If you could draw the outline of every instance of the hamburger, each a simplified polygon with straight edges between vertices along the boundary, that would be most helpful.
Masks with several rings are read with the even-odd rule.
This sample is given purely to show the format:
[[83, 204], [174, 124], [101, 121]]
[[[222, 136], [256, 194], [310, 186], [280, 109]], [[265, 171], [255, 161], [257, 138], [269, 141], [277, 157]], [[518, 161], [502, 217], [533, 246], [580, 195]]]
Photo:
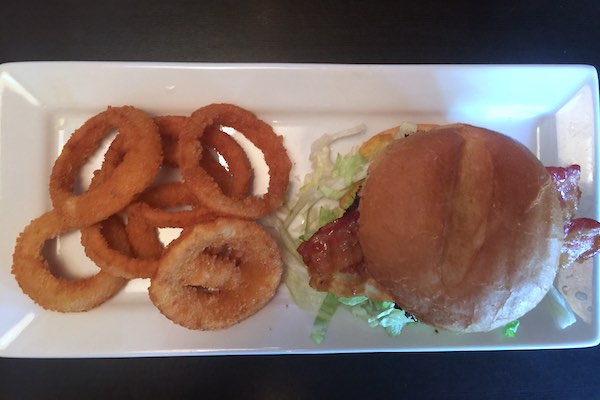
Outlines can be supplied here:
[[592, 220], [572, 218], [580, 195], [577, 185], [579, 167], [547, 168], [524, 146], [507, 136], [487, 129], [464, 124], [454, 124], [435, 127], [391, 142], [371, 161], [356, 193], [356, 201], [338, 218], [320, 228], [297, 249], [307, 267], [312, 288], [347, 297], [361, 295], [377, 300], [391, 301], [423, 323], [455, 332], [486, 332], [517, 320], [537, 305], [552, 287], [559, 267], [593, 256], [600, 246], [598, 223]]

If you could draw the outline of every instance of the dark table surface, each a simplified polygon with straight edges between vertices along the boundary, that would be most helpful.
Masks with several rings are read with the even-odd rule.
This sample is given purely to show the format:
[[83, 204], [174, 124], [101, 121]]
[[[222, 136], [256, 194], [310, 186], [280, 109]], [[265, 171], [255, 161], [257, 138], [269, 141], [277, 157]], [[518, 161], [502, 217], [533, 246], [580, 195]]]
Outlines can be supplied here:
[[[500, 2], [472, 1], [438, 2], [429, 0], [388, 2], [272, 0], [242, 2], [222, 1], [53, 1], [13, 0], [2, 4], [0, 28], [0, 61], [53, 60], [109, 60], [144, 61], [374, 63], [576, 63], [600, 66], [600, 4], [597, 0], [575, 1], [521, 1], [506, 5]], [[600, 348], [541, 351], [394, 354], [309, 355], [73, 360], [0, 359], [0, 399], [35, 398], [178, 398], [185, 397], [285, 399], [318, 398], [511, 399], [600, 399]]]

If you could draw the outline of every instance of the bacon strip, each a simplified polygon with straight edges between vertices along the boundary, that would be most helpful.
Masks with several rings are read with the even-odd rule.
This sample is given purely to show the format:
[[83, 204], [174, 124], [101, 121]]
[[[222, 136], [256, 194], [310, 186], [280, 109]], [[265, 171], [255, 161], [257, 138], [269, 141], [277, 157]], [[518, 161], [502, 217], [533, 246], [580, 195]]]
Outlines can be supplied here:
[[565, 221], [565, 241], [563, 245], [560, 264], [564, 269], [570, 266], [575, 262], [582, 262], [600, 253], [600, 222], [587, 218], [581, 218], [575, 219], [575, 214], [578, 207], [581, 195], [581, 191], [578, 184], [581, 174], [580, 165], [571, 165], [567, 167], [546, 167], [551, 176], [556, 186], [564, 213]]
[[358, 221], [359, 215], [358, 211], [353, 211], [346, 214], [321, 228], [308, 240], [304, 242], [298, 247], [298, 251], [308, 268], [311, 278], [311, 286], [318, 288], [326, 286], [332, 274], [350, 269], [360, 270], [363, 262], [363, 256], [358, 237]]
[[570, 266], [575, 262], [581, 263], [587, 259], [592, 257], [600, 253], [600, 222], [587, 218], [574, 219], [567, 225], [565, 241], [562, 248], [561, 260], [560, 265], [565, 268]]
[[358, 238], [358, 224], [359, 214], [356, 209], [352, 209], [343, 216], [324, 226], [315, 233], [309, 240], [304, 242], [299, 246], [298, 251], [308, 268], [310, 277], [309, 285], [319, 291], [327, 291], [342, 297], [349, 297], [361, 295], [365, 295], [376, 301], [392, 301], [391, 296], [375, 281], [366, 273], [362, 250]]
[[546, 167], [557, 189], [562, 208], [565, 214], [565, 229], [574, 217], [578, 206], [581, 195], [581, 192], [578, 184], [581, 174], [580, 165], [571, 165], [567, 167]]

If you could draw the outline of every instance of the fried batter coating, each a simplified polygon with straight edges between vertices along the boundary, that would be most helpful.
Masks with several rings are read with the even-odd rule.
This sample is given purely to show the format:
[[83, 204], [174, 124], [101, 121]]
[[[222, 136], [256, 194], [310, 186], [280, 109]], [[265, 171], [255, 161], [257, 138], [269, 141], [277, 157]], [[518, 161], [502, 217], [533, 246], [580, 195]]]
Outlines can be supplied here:
[[[125, 207], [154, 180], [162, 163], [162, 150], [158, 128], [151, 118], [142, 111], [130, 106], [111, 107], [89, 119], [73, 133], [63, 148], [52, 169], [49, 187], [53, 207], [62, 215], [73, 229], [99, 222], [120, 211]], [[110, 171], [110, 179], [105, 179], [93, 188], [78, 195], [74, 193], [74, 184], [79, 170], [98, 147], [103, 139], [111, 133], [115, 128], [119, 131], [115, 140], [122, 141], [123, 152], [117, 166]]]
[[[183, 179], [202, 204], [221, 214], [244, 218], [253, 219], [267, 215], [283, 204], [287, 192], [291, 167], [291, 162], [283, 143], [283, 138], [275, 133], [270, 125], [259, 119], [251, 112], [239, 107], [229, 104], [212, 104], [201, 108], [192, 113], [181, 134], [179, 141], [179, 165]], [[242, 198], [231, 197], [224, 193], [212, 177], [200, 167], [199, 161], [204, 156], [201, 141], [208, 128], [218, 125], [232, 127], [241, 133], [263, 152], [264, 158], [269, 170], [270, 177], [267, 194], [259, 195], [252, 195]]]
[[[70, 230], [62, 215], [53, 210], [42, 215], [30, 223], [18, 237], [13, 256], [12, 272], [22, 290], [33, 300], [45, 309], [63, 312], [76, 312], [89, 310], [103, 303], [115, 295], [127, 283], [126, 279], [116, 277], [102, 270], [90, 278], [69, 280], [58, 277], [52, 274], [46, 261], [42, 255], [42, 250], [45, 242], [58, 236]], [[112, 244], [124, 253], [130, 251], [125, 235], [124, 228], [111, 225], [107, 234]]]
[[[254, 314], [264, 307], [275, 294], [282, 275], [282, 263], [280, 251], [275, 240], [257, 223], [239, 219], [221, 218], [213, 222], [199, 225], [185, 230], [180, 237], [170, 244], [160, 262], [159, 267], [149, 289], [150, 299], [166, 317], [178, 324], [190, 329], [209, 330], [224, 329]], [[236, 257], [240, 275], [240, 282], [235, 289], [210, 290], [206, 287], [189, 285], [189, 276], [196, 276], [197, 259], [207, 249], [212, 246], [221, 247], [227, 245]]]

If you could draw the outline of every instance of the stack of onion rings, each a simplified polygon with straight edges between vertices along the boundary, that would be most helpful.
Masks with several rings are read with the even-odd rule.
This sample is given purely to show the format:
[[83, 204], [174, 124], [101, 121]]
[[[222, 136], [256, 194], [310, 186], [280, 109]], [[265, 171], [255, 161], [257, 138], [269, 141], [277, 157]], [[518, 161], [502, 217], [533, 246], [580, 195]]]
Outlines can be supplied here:
[[[14, 251], [12, 272], [23, 291], [43, 308], [63, 312], [86, 311], [101, 304], [119, 292], [130, 278], [151, 278], [150, 297], [163, 314], [175, 322], [192, 329], [220, 329], [231, 325], [257, 312], [273, 297], [282, 275], [281, 256], [274, 239], [255, 222], [247, 220], [266, 215], [282, 204], [287, 190], [291, 163], [280, 137], [265, 123], [248, 111], [232, 105], [221, 104], [204, 107], [194, 112], [191, 117], [177, 116], [150, 117], [142, 111], [131, 106], [111, 107], [86, 121], [68, 140], [52, 169], [49, 188], [53, 209], [32, 221], [18, 237]], [[47, 241], [72, 230], [81, 230], [81, 241], [86, 253], [101, 270], [90, 278], [68, 280], [54, 275], [41, 252]], [[220, 129], [229, 125], [248, 137], [263, 153], [270, 172], [269, 191], [260, 197], [252, 193], [252, 166], [244, 150], [232, 137]], [[105, 138], [115, 130], [117, 134], [106, 152], [101, 168], [95, 172], [88, 189], [77, 195], [75, 188], [79, 171]], [[164, 227], [184, 228], [180, 238], [165, 246], [159, 238], [158, 229]], [[182, 181], [164, 180], [166, 172], [183, 177]], [[186, 317], [181, 317], [181, 304], [193, 300], [185, 309]], [[181, 259], [184, 254], [194, 254], [193, 259]], [[202, 181], [210, 188], [202, 188]]]
[[[14, 250], [12, 272], [23, 291], [44, 308], [61, 312], [85, 311], [95, 307], [112, 297], [125, 285], [126, 280], [102, 270], [90, 278], [70, 280], [52, 275], [42, 255], [42, 248], [47, 241], [67, 232], [102, 221], [122, 209], [154, 179], [162, 162], [162, 151], [157, 127], [146, 114], [132, 107], [109, 107], [107, 110], [91, 118], [71, 136], [54, 165], [50, 179], [50, 195], [54, 208], [31, 222], [19, 236]], [[117, 138], [130, 148], [113, 171], [110, 179], [99, 181], [98, 185], [78, 195], [73, 192], [78, 171], [114, 128], [119, 130]], [[108, 239], [124, 253], [129, 252], [127, 242]], [[124, 233], [111, 225], [110, 231]], [[141, 162], [145, 168], [134, 167]], [[142, 143], [135, 147], [138, 141]]]

